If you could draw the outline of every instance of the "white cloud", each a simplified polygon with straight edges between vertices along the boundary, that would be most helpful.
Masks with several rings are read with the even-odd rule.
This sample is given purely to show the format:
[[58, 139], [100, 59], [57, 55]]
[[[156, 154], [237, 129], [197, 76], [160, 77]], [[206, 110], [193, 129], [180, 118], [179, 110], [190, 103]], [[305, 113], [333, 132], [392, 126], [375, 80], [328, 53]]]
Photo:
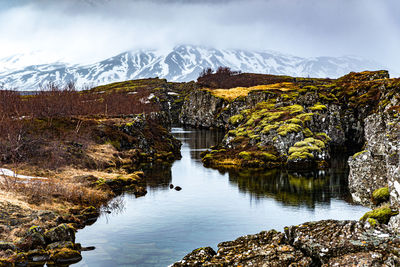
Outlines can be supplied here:
[[50, 54], [76, 62], [93, 62], [127, 50], [139, 48], [169, 48], [177, 44], [185, 43], [198, 44], [220, 47], [258, 49], [270, 49], [301, 56], [318, 56], [322, 55], [335, 56], [354, 54], [373, 59], [400, 71], [400, 54], [396, 52], [400, 44], [400, 24], [398, 17], [400, 10], [400, 3], [395, 0], [340, 0], [336, 1], [298, 0], [276, 0], [264, 1], [258, 0], [236, 1], [186, 1], [160, 0], [156, 1], [98, 0], [69, 0], [61, 1], [37, 0], [23, 2], [24, 4], [4, 7], [0, 13], [0, 57], [20, 52], [43, 50]]

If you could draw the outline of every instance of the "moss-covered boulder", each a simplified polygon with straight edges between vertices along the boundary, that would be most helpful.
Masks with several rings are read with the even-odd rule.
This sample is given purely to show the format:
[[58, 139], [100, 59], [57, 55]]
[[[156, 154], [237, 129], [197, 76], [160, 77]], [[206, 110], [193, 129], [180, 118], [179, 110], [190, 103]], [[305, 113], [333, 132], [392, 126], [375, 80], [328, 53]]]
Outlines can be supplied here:
[[68, 264], [80, 261], [82, 257], [80, 252], [76, 250], [68, 248], [64, 248], [60, 249], [57, 249], [50, 251], [50, 261], [55, 263], [56, 264]]
[[378, 205], [385, 202], [389, 201], [389, 198], [390, 196], [388, 187], [381, 187], [383, 188], [376, 189], [372, 194], [372, 199], [374, 203], [374, 204]]
[[75, 228], [68, 224], [63, 223], [55, 227], [48, 230], [44, 233], [44, 237], [46, 241], [47, 245], [48, 244], [61, 241], [70, 241], [75, 242]]
[[365, 221], [369, 219], [373, 219], [382, 224], [387, 224], [392, 216], [398, 215], [399, 213], [399, 211], [389, 206], [382, 206], [366, 213], [360, 218], [360, 220]]

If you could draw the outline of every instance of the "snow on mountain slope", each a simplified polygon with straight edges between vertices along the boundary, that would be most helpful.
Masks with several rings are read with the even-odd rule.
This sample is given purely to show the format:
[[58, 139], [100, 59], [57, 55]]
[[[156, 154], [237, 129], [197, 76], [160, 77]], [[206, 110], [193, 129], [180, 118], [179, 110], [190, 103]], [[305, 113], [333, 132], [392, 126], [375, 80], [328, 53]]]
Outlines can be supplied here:
[[0, 60], [0, 84], [7, 88], [22, 90], [33, 90], [38, 89], [40, 85], [51, 81], [60, 84], [65, 84], [70, 81], [74, 81], [79, 87], [100, 85], [118, 81], [142, 78], [155, 77], [165, 78], [170, 81], [185, 81], [196, 80], [202, 70], [209, 67], [215, 69], [222, 65], [245, 72], [287, 75], [301, 77], [326, 77], [335, 78], [354, 71], [383, 69], [377, 63], [356, 57], [326, 57], [304, 58], [283, 54], [271, 51], [258, 52], [254, 51], [217, 49], [199, 46], [187, 45], [180, 45], [166, 53], [154, 50], [145, 50], [129, 51], [90, 65], [71, 65], [61, 62], [33, 65], [26, 65], [22, 67], [23, 59], [19, 55]]

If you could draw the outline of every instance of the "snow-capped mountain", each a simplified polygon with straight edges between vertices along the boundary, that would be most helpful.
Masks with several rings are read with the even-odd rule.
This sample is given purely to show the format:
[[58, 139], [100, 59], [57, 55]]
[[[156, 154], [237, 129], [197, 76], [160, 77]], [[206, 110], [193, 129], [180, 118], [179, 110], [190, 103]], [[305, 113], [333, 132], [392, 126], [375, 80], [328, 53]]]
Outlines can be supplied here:
[[22, 90], [33, 90], [38, 89], [40, 85], [51, 81], [60, 84], [65, 84], [70, 81], [74, 81], [79, 86], [92, 86], [133, 79], [153, 77], [165, 78], [170, 81], [185, 81], [196, 80], [202, 69], [210, 67], [215, 69], [221, 66], [226, 66], [234, 70], [245, 72], [286, 75], [301, 77], [324, 77], [336, 78], [352, 71], [383, 69], [378, 64], [361, 58], [348, 56], [340, 57], [325, 57], [305, 58], [268, 51], [259, 52], [255, 51], [218, 49], [189, 45], [180, 45], [167, 52], [163, 52], [155, 50], [143, 50], [129, 51], [90, 65], [75, 65], [59, 62], [48, 64], [29, 65], [18, 69], [14, 66], [8, 67], [11, 62], [20, 62], [18, 56], [0, 60], [0, 84], [7, 88]]

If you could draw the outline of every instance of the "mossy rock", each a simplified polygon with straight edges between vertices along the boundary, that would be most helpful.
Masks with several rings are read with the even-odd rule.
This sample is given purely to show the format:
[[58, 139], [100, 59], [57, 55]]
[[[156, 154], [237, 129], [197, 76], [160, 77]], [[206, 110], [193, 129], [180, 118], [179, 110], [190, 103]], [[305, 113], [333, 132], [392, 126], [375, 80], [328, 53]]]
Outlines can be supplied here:
[[70, 241], [75, 242], [75, 228], [69, 225], [64, 223], [57, 226], [48, 230], [44, 233], [44, 237], [46, 241], [47, 245], [48, 244], [60, 241]]
[[378, 205], [385, 202], [389, 201], [389, 198], [390, 196], [388, 187], [381, 187], [383, 188], [376, 189], [372, 194], [372, 199], [375, 204]]
[[61, 248], [63, 249], [58, 249], [50, 251], [51, 252], [50, 256], [50, 260], [56, 263], [61, 263], [65, 264], [68, 263], [72, 263], [80, 261], [82, 258], [81, 254], [79, 251], [68, 248]]
[[253, 157], [251, 153], [246, 151], [243, 151], [239, 153], [239, 157], [244, 160], [251, 160]]
[[241, 122], [242, 122], [244, 118], [242, 114], [237, 114], [239, 115], [235, 115], [231, 117], [230, 116], [229, 123], [231, 123], [233, 125], [237, 125]]
[[292, 123], [288, 123], [290, 124], [284, 124], [279, 127], [277, 131], [280, 136], [285, 136], [290, 133], [296, 133], [301, 131], [302, 130], [302, 126]]
[[365, 221], [369, 219], [370, 218], [374, 219], [380, 223], [383, 224], [387, 224], [392, 216], [398, 215], [399, 213], [398, 211], [393, 209], [389, 206], [382, 206], [384, 207], [380, 207], [373, 210], [365, 213], [360, 219], [360, 220]]

